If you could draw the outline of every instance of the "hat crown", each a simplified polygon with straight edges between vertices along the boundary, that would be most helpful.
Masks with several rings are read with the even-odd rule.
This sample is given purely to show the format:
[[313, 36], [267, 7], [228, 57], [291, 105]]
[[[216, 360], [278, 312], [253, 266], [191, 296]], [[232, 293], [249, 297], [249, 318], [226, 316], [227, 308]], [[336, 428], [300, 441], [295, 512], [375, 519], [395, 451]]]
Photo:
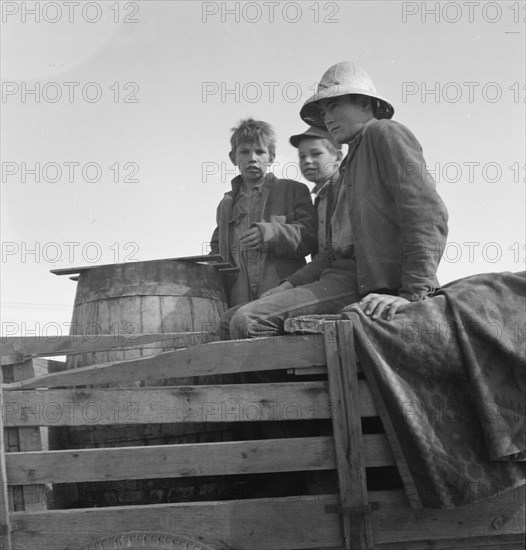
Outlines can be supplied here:
[[364, 69], [352, 62], [340, 62], [330, 67], [323, 75], [321, 80], [318, 85], [318, 92], [329, 90], [333, 91], [332, 95], [336, 96], [351, 93], [376, 94], [376, 89], [372, 80]]
[[368, 96], [376, 100], [373, 112], [376, 119], [391, 119], [394, 113], [394, 107], [377, 92], [373, 82], [366, 71], [361, 67], [350, 61], [344, 61], [331, 66], [323, 75], [313, 96], [306, 100], [300, 112], [300, 116], [304, 122], [312, 126], [325, 129], [324, 115], [320, 107], [320, 101], [346, 95], [363, 95]]

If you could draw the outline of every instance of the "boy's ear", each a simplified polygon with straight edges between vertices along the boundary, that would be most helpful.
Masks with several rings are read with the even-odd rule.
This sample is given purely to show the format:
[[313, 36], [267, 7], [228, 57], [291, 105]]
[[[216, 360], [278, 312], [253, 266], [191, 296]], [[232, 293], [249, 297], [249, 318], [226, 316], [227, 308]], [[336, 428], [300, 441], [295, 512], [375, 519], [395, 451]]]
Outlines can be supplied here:
[[343, 158], [343, 152], [340, 150], [338, 150], [337, 153], [336, 158], [338, 162], [341, 162]]
[[235, 159], [235, 155], [233, 151], [230, 151], [229, 153], [229, 157], [232, 163], [236, 166], [237, 166], [236, 160]]

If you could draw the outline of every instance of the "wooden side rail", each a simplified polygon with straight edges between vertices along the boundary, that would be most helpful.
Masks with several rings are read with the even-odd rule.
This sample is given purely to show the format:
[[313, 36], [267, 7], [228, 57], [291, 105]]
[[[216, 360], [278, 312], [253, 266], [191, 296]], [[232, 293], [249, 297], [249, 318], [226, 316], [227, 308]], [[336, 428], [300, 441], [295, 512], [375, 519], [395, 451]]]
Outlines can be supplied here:
[[[53, 389], [6, 391], [4, 398], [4, 423], [5, 427], [18, 426], [96, 426], [112, 424], [142, 424], [188, 422], [247, 422], [281, 420], [311, 420], [332, 418], [326, 381], [252, 384], [236, 384], [170, 387]], [[365, 417], [377, 416], [376, 409], [365, 380], [358, 383], [361, 415]]]
[[[295, 421], [332, 418], [334, 435], [143, 446], [48, 450], [26, 448], [8, 449], [0, 437], [1, 524], [2, 548], [9, 550], [88, 550], [118, 547], [132, 542], [152, 540], [153, 549], [165, 539], [167, 548], [211, 548], [215, 550], [381, 549], [390, 550], [459, 549], [514, 550], [522, 547], [524, 536], [524, 488], [485, 501], [451, 510], [421, 509], [404, 458], [370, 373], [365, 369], [365, 380], [359, 378], [350, 322], [326, 322], [323, 334], [204, 344], [154, 356], [63, 371], [2, 384], [2, 435], [11, 430], [39, 430], [47, 426], [84, 426], [262, 422], [285, 421], [293, 427]], [[318, 494], [199, 502], [54, 510], [25, 507], [15, 511], [15, 493], [23, 495], [47, 484], [215, 476], [230, 476], [303, 471], [314, 473], [337, 469], [340, 494]], [[304, 369], [327, 366], [329, 381], [102, 388], [95, 386], [141, 380], [275, 370]], [[370, 490], [367, 486], [367, 472], [397, 465], [406, 490]], [[381, 415], [386, 433], [362, 433], [362, 422]]]
[[[37, 452], [6, 453], [6, 472], [10, 484], [20, 485], [40, 483], [62, 483], [84, 481], [88, 482], [116, 480], [225, 475], [336, 469], [333, 437], [304, 437], [232, 442], [186, 444], [131, 447], [118, 447]], [[394, 466], [392, 453], [383, 434], [371, 434], [364, 437], [366, 467]]]
[[[63, 510], [32, 513], [18, 512], [10, 514], [12, 526], [11, 535], [14, 550], [43, 550], [84, 549], [95, 542], [119, 533], [139, 532], [146, 533], [164, 533], [168, 530], [199, 534], [199, 541], [216, 550], [281, 550], [342, 548], [341, 521], [336, 495], [314, 495], [280, 499], [252, 499], [232, 501], [165, 504], [142, 506]], [[424, 509], [416, 511], [409, 508], [390, 492], [382, 500], [384, 507], [372, 512], [372, 526], [375, 537], [375, 549], [396, 550], [463, 549], [522, 550], [524, 522], [524, 491], [516, 490], [498, 499], [449, 510]]]
[[91, 334], [60, 336], [30, 336], [14, 337], [0, 336], [0, 354], [2, 358], [2, 364], [16, 363], [26, 358], [78, 354], [122, 348], [131, 349], [154, 343], [170, 342], [166, 345], [177, 347], [186, 347], [208, 341], [208, 332], [179, 332], [177, 333], [142, 334]]
[[177, 377], [200, 376], [269, 370], [279, 370], [291, 368], [306, 368], [326, 364], [323, 339], [320, 335], [302, 336], [291, 335], [282, 337], [209, 343], [141, 358], [107, 363], [51, 374], [8, 385], [5, 389], [76, 386], [81, 385], [102, 385], [106, 384], [154, 380]]

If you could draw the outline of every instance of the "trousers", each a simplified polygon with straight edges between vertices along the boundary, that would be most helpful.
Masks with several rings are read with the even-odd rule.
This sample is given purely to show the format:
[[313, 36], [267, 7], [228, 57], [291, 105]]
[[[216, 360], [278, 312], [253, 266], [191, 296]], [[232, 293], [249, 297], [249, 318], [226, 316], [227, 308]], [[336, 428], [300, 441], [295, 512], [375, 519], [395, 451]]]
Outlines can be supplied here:
[[276, 336], [284, 333], [283, 328], [285, 320], [290, 317], [313, 314], [326, 314], [339, 313], [343, 307], [360, 300], [357, 282], [356, 265], [354, 260], [335, 260], [328, 268], [323, 271], [318, 281], [273, 294], [268, 296], [226, 311], [223, 317], [222, 326], [222, 339], [233, 339]]

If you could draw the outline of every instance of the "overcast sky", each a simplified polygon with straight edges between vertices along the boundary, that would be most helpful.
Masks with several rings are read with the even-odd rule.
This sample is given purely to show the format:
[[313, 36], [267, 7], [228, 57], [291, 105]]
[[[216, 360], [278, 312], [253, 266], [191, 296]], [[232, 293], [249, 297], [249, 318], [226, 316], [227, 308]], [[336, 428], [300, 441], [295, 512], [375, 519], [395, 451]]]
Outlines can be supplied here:
[[290, 135], [306, 129], [297, 113], [328, 66], [349, 59], [366, 68], [380, 93], [395, 106], [395, 119], [409, 127], [423, 146], [424, 155], [450, 213], [449, 244], [438, 274], [442, 283], [480, 272], [525, 270], [525, 2], [400, 2], [396, 1], [332, 2], [193, 2], [155, 1], [123, 2], [2, 2], [2, 67], [1, 140], [2, 332], [12, 334], [53, 323], [63, 326], [70, 320], [76, 283], [48, 272], [54, 268], [201, 254], [215, 226], [215, 209], [235, 173], [228, 159], [230, 128], [244, 117], [251, 116], [274, 124], [278, 138], [275, 174], [299, 179], [295, 151], [287, 142]]

